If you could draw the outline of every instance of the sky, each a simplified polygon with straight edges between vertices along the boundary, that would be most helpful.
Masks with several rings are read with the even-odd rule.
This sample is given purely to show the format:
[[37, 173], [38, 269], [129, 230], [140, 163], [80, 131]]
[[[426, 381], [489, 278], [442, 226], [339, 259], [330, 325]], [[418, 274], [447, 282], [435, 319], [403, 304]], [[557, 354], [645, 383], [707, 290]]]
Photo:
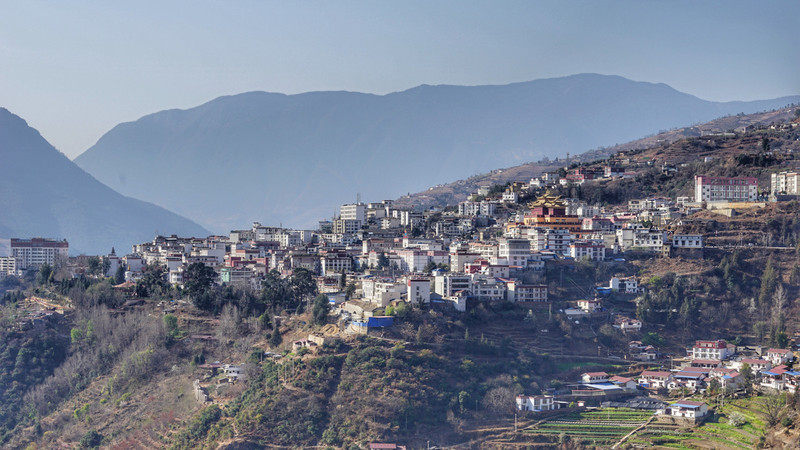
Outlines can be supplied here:
[[382, 94], [404, 90], [423, 84], [487, 85], [502, 84], [583, 73], [618, 75], [637, 81], [665, 83], [676, 89], [707, 100], [722, 101], [765, 99], [800, 94], [800, 2], [796, 0], [766, 1], [623, 1], [563, 0], [483, 1], [457, 0], [347, 1], [170, 0], [113, 2], [88, 0], [69, 2], [0, 0], [0, 106], [24, 118], [61, 152], [74, 159], [114, 126], [160, 110], [198, 106], [219, 96], [257, 90], [290, 94], [323, 90], [344, 90]]

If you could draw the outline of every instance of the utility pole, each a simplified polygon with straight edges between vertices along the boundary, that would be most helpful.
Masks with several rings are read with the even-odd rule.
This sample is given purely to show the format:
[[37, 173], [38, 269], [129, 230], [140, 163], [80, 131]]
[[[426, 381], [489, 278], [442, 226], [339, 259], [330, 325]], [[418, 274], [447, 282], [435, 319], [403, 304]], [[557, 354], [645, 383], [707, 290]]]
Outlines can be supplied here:
[[517, 415], [515, 412], [514, 417], [514, 432], [517, 433]]

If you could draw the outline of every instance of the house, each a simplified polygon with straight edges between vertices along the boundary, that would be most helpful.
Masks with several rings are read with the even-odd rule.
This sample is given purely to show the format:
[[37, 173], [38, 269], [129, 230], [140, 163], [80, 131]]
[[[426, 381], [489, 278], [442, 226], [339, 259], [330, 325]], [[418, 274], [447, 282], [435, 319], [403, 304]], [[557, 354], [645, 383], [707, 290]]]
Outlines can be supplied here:
[[725, 368], [713, 368], [709, 374], [710, 379], [718, 381], [723, 392], [733, 392], [738, 390], [744, 385], [744, 378], [740, 373], [733, 369]]
[[693, 359], [690, 363], [690, 367], [711, 368], [718, 367], [722, 367], [722, 361], [714, 359]]
[[779, 391], [784, 389], [786, 378], [785, 374], [789, 372], [787, 367], [784, 364], [761, 372], [761, 379], [760, 386], [774, 389]]
[[530, 396], [518, 395], [516, 401], [517, 410], [524, 411], [546, 411], [558, 409], [560, 405], [554, 401], [554, 397], [549, 395]]
[[739, 370], [741, 370], [744, 364], [748, 364], [754, 374], [760, 373], [760, 372], [771, 369], [774, 365], [769, 361], [762, 359], [744, 358], [738, 361], [733, 361], [730, 365], [730, 367]]
[[787, 363], [794, 357], [793, 353], [789, 350], [783, 349], [769, 348], [766, 353], [765, 358], [769, 361], [775, 366]]
[[585, 312], [592, 313], [599, 311], [602, 309], [601, 305], [601, 301], [597, 299], [590, 300], [582, 299], [583, 300], [578, 300], [577, 304], [580, 309]]
[[686, 370], [683, 370], [673, 374], [673, 380], [666, 385], [671, 390], [685, 387], [693, 391], [698, 389], [704, 385], [704, 381], [706, 377], [706, 373]]
[[735, 346], [728, 346], [725, 340], [715, 340], [711, 341], [701, 340], [697, 340], [694, 346], [690, 351], [690, 356], [694, 359], [716, 359], [723, 360], [728, 358], [733, 355]]
[[639, 386], [650, 389], [666, 388], [668, 383], [672, 380], [672, 374], [667, 371], [645, 371], [640, 374], [638, 381]]
[[582, 374], [581, 377], [582, 382], [587, 384], [594, 383], [608, 383], [608, 374], [605, 372], [588, 372]]
[[609, 287], [612, 291], [624, 293], [629, 294], [635, 294], [639, 292], [638, 283], [635, 277], [626, 277], [622, 278], [616, 277], [612, 277], [609, 283]]
[[642, 322], [638, 320], [634, 319], [630, 319], [628, 320], [624, 320], [619, 323], [619, 327], [624, 333], [631, 332], [637, 332], [641, 331], [642, 326]]
[[222, 368], [224, 374], [228, 379], [229, 382], [235, 382], [245, 378], [244, 369], [243, 367], [236, 365], [226, 364], [222, 366]]
[[620, 376], [614, 376], [608, 379], [610, 382], [626, 390], [633, 391], [637, 388], [637, 383], [631, 378], [624, 377]]
[[680, 417], [692, 419], [697, 419], [705, 417], [709, 412], [707, 404], [701, 402], [685, 400], [680, 401], [670, 405], [663, 410], [659, 410], [655, 413], [658, 414], [674, 417]]

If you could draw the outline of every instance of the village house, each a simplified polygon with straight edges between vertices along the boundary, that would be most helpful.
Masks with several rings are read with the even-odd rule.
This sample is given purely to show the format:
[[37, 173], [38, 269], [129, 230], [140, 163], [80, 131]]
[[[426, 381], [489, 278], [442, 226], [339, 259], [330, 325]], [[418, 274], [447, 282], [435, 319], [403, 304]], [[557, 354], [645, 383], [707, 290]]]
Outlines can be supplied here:
[[560, 405], [556, 403], [553, 396], [547, 395], [528, 396], [518, 395], [516, 401], [517, 410], [524, 411], [548, 411], [558, 409]]
[[774, 365], [772, 366], [777, 366], [783, 364], [785, 364], [792, 360], [794, 356], [790, 350], [773, 348], [769, 348], [765, 354], [764, 357]]
[[662, 410], [657, 410], [656, 415], [665, 415], [673, 417], [677, 417], [686, 418], [694, 420], [702, 418], [708, 415], [709, 411], [707, 404], [700, 402], [687, 400], [683, 400], [672, 404]]
[[655, 389], [666, 388], [668, 383], [672, 380], [672, 374], [667, 371], [644, 371], [639, 375], [638, 382], [639, 386], [648, 389]]
[[701, 340], [697, 340], [694, 346], [689, 350], [690, 356], [694, 359], [713, 359], [724, 360], [733, 355], [735, 346], [729, 347], [725, 340], [715, 340], [711, 341]]
[[603, 383], [608, 383], [608, 374], [605, 372], [588, 372], [581, 375], [581, 381], [586, 384]]

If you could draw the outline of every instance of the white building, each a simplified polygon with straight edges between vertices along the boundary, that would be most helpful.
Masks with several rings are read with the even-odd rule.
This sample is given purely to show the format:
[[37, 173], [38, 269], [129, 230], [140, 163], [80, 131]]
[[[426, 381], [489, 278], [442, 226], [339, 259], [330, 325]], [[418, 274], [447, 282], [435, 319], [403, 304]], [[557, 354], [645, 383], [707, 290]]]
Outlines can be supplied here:
[[622, 278], [616, 277], [612, 277], [609, 283], [609, 287], [612, 291], [623, 292], [627, 294], [634, 294], [639, 292], [638, 283], [635, 277], [628, 277]]
[[65, 263], [68, 258], [68, 250], [69, 246], [67, 240], [62, 241], [42, 238], [22, 239], [10, 238], [11, 255], [16, 259], [16, 270], [25, 270], [29, 268], [39, 268], [45, 264], [52, 266], [56, 266]]
[[498, 251], [498, 259], [503, 259], [511, 266], [527, 267], [527, 261], [531, 254], [531, 250], [530, 241], [526, 239], [518, 239], [502, 238], [499, 240]]
[[656, 414], [668, 415], [674, 417], [682, 417], [692, 419], [696, 419], [704, 417], [708, 414], [708, 407], [705, 403], [701, 402], [685, 400], [681, 400], [681, 401], [671, 404], [663, 410], [658, 410]]
[[792, 172], [783, 171], [779, 173], [771, 175], [771, 192], [775, 194], [786, 194], [795, 195], [800, 194], [800, 173], [792, 171]]
[[11, 275], [16, 275], [16, 258], [13, 256], [9, 256], [7, 257], [0, 257], [0, 274]]
[[757, 200], [757, 179], [754, 177], [725, 177], [695, 176], [695, 201], [699, 203], [704, 201], [709, 202], [721, 201], [742, 202], [753, 202]]
[[459, 203], [458, 210], [458, 215], [469, 216], [492, 216], [495, 214], [496, 204], [495, 202], [485, 200], [478, 202], [466, 201]]
[[407, 284], [407, 298], [410, 303], [415, 304], [426, 304], [430, 303], [430, 296], [431, 292], [430, 285], [430, 280], [427, 278], [419, 278], [413, 277], [408, 279]]
[[734, 348], [729, 348], [725, 340], [714, 340], [712, 341], [698, 340], [690, 351], [692, 359], [712, 359], [723, 360], [729, 358], [734, 352]]
[[471, 291], [472, 277], [468, 275], [442, 274], [440, 275], [436, 275], [434, 279], [434, 292], [443, 297], [449, 297], [454, 296], [456, 292], [463, 291], [469, 294]]
[[577, 260], [601, 261], [605, 259], [605, 246], [602, 241], [586, 240], [577, 240], [571, 242], [569, 246], [569, 256]]
[[340, 219], [347, 220], [354, 220], [359, 221], [361, 225], [366, 222], [366, 217], [367, 205], [360, 203], [354, 204], [345, 204], [340, 207]]
[[553, 396], [544, 395], [536, 396], [530, 396], [518, 395], [516, 399], [516, 405], [518, 410], [523, 411], [546, 411], [558, 409], [559, 404], [555, 403]]
[[674, 248], [699, 249], [703, 248], [703, 235], [687, 234], [676, 234], [672, 236], [671, 243]]
[[517, 281], [511, 281], [507, 283], [508, 289], [508, 302], [546, 302], [548, 299], [547, 285], [533, 285], [523, 284]]

